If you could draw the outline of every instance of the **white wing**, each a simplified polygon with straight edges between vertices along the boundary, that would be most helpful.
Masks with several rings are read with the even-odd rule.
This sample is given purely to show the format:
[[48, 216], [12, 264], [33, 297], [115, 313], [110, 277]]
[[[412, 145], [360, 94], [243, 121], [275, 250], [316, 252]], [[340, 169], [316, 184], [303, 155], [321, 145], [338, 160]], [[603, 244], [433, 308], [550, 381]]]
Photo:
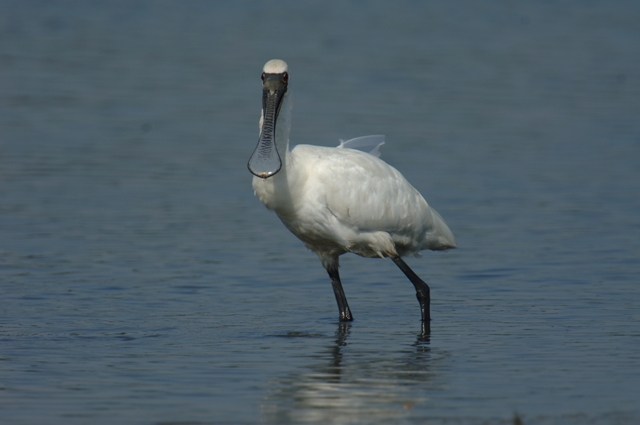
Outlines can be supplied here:
[[323, 188], [325, 205], [341, 224], [357, 233], [376, 232], [388, 232], [400, 252], [414, 254], [423, 249], [445, 249], [455, 247], [455, 238], [442, 219], [427, 203], [421, 195], [397, 170], [376, 157], [359, 151], [325, 148], [320, 151], [314, 150], [315, 161], [308, 177], [317, 183], [311, 186]]

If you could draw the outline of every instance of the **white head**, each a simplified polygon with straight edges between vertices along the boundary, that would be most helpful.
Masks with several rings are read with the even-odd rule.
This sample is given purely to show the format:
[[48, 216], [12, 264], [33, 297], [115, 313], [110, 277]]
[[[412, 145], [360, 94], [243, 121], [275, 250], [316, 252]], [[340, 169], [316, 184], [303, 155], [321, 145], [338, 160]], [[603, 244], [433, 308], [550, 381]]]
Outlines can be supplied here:
[[263, 72], [267, 74], [280, 74], [288, 72], [288, 67], [287, 63], [282, 60], [278, 59], [274, 59], [269, 61], [265, 64], [263, 68]]

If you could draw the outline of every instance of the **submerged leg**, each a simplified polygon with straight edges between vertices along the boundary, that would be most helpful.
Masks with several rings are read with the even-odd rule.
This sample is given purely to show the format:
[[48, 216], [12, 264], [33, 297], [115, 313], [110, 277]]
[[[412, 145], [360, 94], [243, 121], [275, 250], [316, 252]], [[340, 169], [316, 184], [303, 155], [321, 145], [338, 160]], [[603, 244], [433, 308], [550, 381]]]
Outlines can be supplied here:
[[[398, 266], [411, 282], [414, 286], [416, 290], [416, 295], [420, 305], [423, 324], [428, 326], [430, 321], [430, 289], [428, 285], [414, 273], [412, 269], [398, 256], [391, 258], [396, 265]], [[429, 331], [425, 329], [425, 331]]]
[[348, 321], [352, 321], [353, 319], [340, 279], [338, 271], [338, 266], [337, 262], [334, 264], [332, 264], [326, 267], [326, 269], [331, 279], [332, 286], [334, 291], [339, 310], [339, 320], [342, 322]]

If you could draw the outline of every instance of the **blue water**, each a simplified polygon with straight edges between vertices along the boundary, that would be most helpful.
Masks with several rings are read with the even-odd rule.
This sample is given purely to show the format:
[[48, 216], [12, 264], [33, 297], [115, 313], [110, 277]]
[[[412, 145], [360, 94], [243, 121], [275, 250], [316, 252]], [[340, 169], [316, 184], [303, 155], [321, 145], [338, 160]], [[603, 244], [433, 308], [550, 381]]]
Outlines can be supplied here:
[[[525, 424], [635, 424], [640, 422], [640, 30], [637, 2], [187, 2], [123, 1], [51, 2], [0, 2], [0, 422], [10, 424], [511, 424], [517, 416]], [[382, 158], [399, 169], [443, 216], [457, 237], [459, 249], [406, 260], [432, 288], [432, 334], [422, 337], [414, 288], [391, 262], [343, 256], [341, 273], [355, 322], [340, 326], [331, 286], [322, 265], [253, 195], [246, 163], [257, 142], [262, 64], [275, 56], [289, 62], [295, 106], [291, 142], [335, 146], [339, 140], [367, 134], [386, 134]]]

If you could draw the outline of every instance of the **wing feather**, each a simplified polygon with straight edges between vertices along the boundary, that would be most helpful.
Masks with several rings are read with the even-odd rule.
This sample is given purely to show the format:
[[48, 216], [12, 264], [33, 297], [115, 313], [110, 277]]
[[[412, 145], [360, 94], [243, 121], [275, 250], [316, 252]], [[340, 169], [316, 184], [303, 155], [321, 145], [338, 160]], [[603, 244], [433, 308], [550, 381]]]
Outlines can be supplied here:
[[310, 192], [317, 193], [321, 190], [326, 206], [342, 225], [346, 226], [356, 232], [388, 232], [402, 252], [416, 253], [422, 249], [447, 249], [455, 246], [455, 240], [452, 234], [440, 216], [430, 208], [422, 196], [396, 169], [376, 157], [361, 151], [350, 149], [322, 148], [300, 145], [295, 149], [301, 153], [304, 148], [309, 148], [305, 155], [315, 157], [308, 170], [308, 181]]

